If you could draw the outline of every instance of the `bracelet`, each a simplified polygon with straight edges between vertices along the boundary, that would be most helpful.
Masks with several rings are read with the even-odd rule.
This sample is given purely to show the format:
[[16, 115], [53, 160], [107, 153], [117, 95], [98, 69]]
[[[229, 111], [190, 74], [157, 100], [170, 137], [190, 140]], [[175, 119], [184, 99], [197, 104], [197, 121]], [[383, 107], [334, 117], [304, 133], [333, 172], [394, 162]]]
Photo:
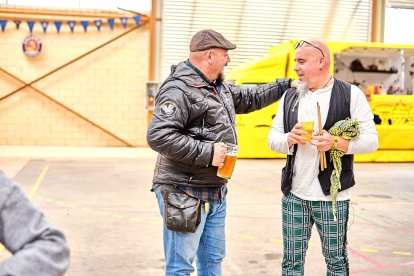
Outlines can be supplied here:
[[331, 148], [329, 149], [332, 151], [336, 149], [338, 145], [339, 139], [338, 141], [338, 136], [334, 135], [333, 138], [334, 136], [334, 142]]

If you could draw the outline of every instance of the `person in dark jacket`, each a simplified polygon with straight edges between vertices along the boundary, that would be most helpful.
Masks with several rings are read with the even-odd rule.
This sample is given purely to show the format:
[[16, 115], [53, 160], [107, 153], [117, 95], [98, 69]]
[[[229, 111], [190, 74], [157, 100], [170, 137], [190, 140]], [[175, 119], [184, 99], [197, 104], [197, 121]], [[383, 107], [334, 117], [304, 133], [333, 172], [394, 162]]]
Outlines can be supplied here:
[[[217, 169], [223, 166], [226, 153], [226, 143], [238, 144], [235, 117], [235, 113], [248, 113], [265, 107], [277, 101], [291, 85], [291, 79], [279, 79], [275, 82], [251, 88], [243, 88], [224, 82], [223, 69], [231, 61], [227, 51], [237, 47], [219, 33], [212, 30], [201, 30], [191, 38], [189, 59], [172, 67], [171, 73], [162, 84], [156, 97], [156, 105], [147, 133], [147, 140], [150, 147], [159, 153], [157, 159], [154, 173], [152, 190], [156, 193], [161, 214], [164, 218], [164, 251], [166, 262], [166, 275], [190, 275], [194, 270], [192, 263], [196, 256], [198, 275], [221, 275], [221, 264], [225, 254], [225, 227], [227, 180], [217, 176]], [[201, 220], [195, 231], [173, 231], [167, 228], [170, 214], [165, 212], [165, 206], [170, 207], [178, 203], [169, 201], [183, 196], [199, 199], [201, 207], [200, 212]], [[182, 201], [179, 205], [185, 208], [186, 204]]]
[[[295, 69], [300, 81], [296, 91], [288, 91], [282, 98], [268, 137], [268, 144], [272, 150], [287, 154], [286, 166], [282, 171], [282, 218], [284, 254], [282, 264], [282, 275], [304, 275], [304, 263], [312, 228], [315, 223], [322, 243], [322, 250], [326, 265], [326, 275], [349, 275], [349, 266], [347, 254], [347, 225], [349, 213], [350, 189], [355, 183], [353, 169], [353, 154], [374, 152], [378, 147], [378, 136], [370, 107], [363, 92], [356, 86], [334, 78], [330, 73], [331, 56], [328, 46], [322, 41], [315, 39], [309, 39], [298, 42], [295, 47]], [[340, 158], [341, 168], [339, 193], [337, 189], [337, 162], [332, 162]], [[304, 129], [304, 123], [307, 119], [312, 122], [311, 130]], [[319, 128], [318, 117], [321, 119], [322, 135], [317, 135], [315, 131]], [[352, 121], [357, 126], [359, 134], [357, 136], [355, 129], [348, 126]], [[327, 167], [321, 165], [321, 156], [325, 156]], [[309, 131], [312, 135], [309, 141], [304, 135]], [[338, 129], [343, 129], [347, 135], [339, 135]], [[318, 104], [320, 108], [320, 117], [318, 113]]]
[[33, 206], [18, 186], [0, 170], [0, 253], [3, 249], [1, 244], [13, 255], [0, 263], [0, 276], [13, 275], [33, 275], [56, 276], [63, 275], [69, 266], [69, 249], [64, 234], [49, 223], [41, 212]]

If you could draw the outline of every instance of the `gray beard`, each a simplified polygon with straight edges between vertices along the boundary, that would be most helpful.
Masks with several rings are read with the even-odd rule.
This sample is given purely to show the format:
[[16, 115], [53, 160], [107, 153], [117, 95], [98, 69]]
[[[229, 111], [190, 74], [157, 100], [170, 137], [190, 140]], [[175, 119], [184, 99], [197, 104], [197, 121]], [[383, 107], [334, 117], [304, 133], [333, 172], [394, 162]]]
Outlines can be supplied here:
[[296, 88], [299, 98], [303, 96], [305, 92], [306, 93], [309, 89], [308, 88], [308, 84], [306, 83], [299, 83], [297, 89]]
[[295, 108], [298, 104], [300, 100], [305, 94], [309, 89], [308, 88], [308, 84], [306, 83], [301, 83], [303, 82], [299, 83], [297, 88], [296, 89], [297, 97], [292, 108], [292, 113], [295, 109]]

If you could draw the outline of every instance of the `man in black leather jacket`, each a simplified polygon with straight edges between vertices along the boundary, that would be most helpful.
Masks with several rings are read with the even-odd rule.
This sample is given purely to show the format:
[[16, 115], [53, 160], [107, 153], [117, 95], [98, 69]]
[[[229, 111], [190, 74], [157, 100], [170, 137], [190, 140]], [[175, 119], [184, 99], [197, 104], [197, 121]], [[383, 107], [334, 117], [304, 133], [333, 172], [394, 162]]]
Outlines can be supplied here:
[[237, 144], [235, 114], [248, 113], [265, 107], [277, 101], [291, 85], [291, 79], [279, 79], [275, 82], [251, 88], [243, 88], [224, 82], [223, 70], [230, 60], [227, 52], [237, 47], [219, 33], [212, 30], [202, 30], [194, 35], [190, 43], [190, 54], [189, 59], [172, 67], [171, 73], [161, 86], [156, 97], [156, 106], [148, 129], [147, 140], [150, 147], [159, 153], [153, 179], [153, 188], [157, 196], [161, 214], [165, 218], [164, 208], [168, 200], [168, 193], [179, 193], [201, 200], [201, 221], [195, 233], [171, 231], [164, 225], [164, 250], [166, 261], [166, 275], [190, 275], [194, 270], [192, 263], [196, 255], [198, 275], [221, 275], [221, 263], [225, 255], [225, 243], [224, 230], [226, 207], [225, 197], [227, 180], [217, 176], [217, 169], [223, 165], [226, 154], [226, 143]]

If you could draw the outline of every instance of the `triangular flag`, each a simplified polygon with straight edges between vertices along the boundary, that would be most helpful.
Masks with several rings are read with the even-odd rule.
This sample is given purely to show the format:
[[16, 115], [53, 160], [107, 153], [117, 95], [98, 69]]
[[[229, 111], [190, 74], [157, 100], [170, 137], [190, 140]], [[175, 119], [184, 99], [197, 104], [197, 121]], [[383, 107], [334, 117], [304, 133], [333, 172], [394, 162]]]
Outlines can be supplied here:
[[7, 20], [0, 20], [0, 24], [2, 31], [3, 33], [7, 24]]
[[108, 19], [107, 21], [109, 25], [111, 30], [113, 30], [114, 26], [114, 24], [115, 20], [113, 19]]
[[68, 21], [67, 23], [69, 27], [71, 32], [73, 33], [74, 29], [76, 25], [76, 21]]
[[47, 21], [43, 21], [39, 22], [41, 23], [42, 28], [44, 32], [45, 33], [46, 33], [49, 22]]
[[87, 20], [83, 21], [81, 21], [81, 23], [83, 27], [85, 32], [87, 31], [87, 28], [89, 24], [89, 21]]
[[14, 20], [14, 22], [16, 25], [16, 29], [18, 30], [21, 23], [21, 20]]
[[97, 27], [98, 31], [100, 31], [102, 23], [102, 20], [94, 20], [95, 26]]
[[57, 32], [60, 33], [60, 29], [62, 24], [62, 21], [54, 21], [54, 23], [56, 27]]
[[35, 24], [35, 21], [27, 21], [28, 26], [30, 31], [31, 34], [33, 29], [33, 28]]
[[121, 17], [120, 19], [122, 24], [124, 28], [125, 29], [127, 25], [128, 18], [126, 17]]
[[136, 15], [138, 16], [134, 16], [133, 18], [136, 24], [136, 26], [139, 26], [140, 24], [140, 16]]

